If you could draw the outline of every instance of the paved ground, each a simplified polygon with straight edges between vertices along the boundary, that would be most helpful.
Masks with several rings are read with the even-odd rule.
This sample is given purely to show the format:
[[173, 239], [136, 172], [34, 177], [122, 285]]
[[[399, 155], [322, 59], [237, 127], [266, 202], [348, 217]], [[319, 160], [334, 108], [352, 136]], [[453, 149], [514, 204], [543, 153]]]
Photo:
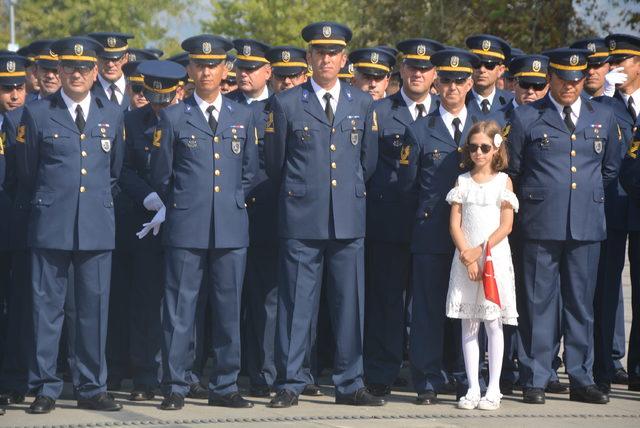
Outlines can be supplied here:
[[[333, 404], [333, 390], [329, 386], [330, 379], [321, 379], [326, 396], [317, 398], [301, 397], [299, 406], [289, 409], [276, 410], [265, 407], [266, 399], [254, 399], [255, 408], [243, 410], [224, 409], [207, 406], [205, 401], [188, 399], [184, 409], [177, 412], [165, 412], [158, 410], [160, 399], [145, 403], [127, 403], [125, 393], [115, 394], [125, 405], [124, 411], [113, 413], [99, 413], [76, 409], [74, 401], [70, 400], [68, 384], [63, 399], [58, 401], [56, 410], [48, 415], [29, 415], [25, 411], [29, 404], [10, 406], [5, 416], [0, 416], [0, 427], [24, 426], [29, 427], [56, 426], [60, 427], [111, 426], [161, 426], [200, 427], [210, 426], [221, 427], [235, 427], [244, 426], [260, 428], [319, 427], [327, 428], [414, 427], [474, 427], [483, 428], [488, 425], [508, 424], [510, 428], [544, 426], [549, 428], [573, 426], [583, 428], [600, 426], [615, 427], [640, 427], [640, 392], [629, 392], [625, 386], [614, 385], [611, 396], [611, 402], [607, 405], [592, 405], [570, 402], [567, 395], [547, 395], [547, 404], [542, 406], [522, 404], [519, 395], [504, 398], [501, 409], [495, 412], [465, 411], [455, 409], [455, 396], [441, 395], [441, 403], [434, 406], [418, 406], [414, 404], [415, 395], [408, 389], [393, 393], [388, 404], [383, 408], [340, 406]], [[627, 270], [624, 277], [625, 312], [627, 335], [630, 328], [630, 306], [631, 298]], [[565, 376], [561, 376], [563, 381], [567, 381]]]

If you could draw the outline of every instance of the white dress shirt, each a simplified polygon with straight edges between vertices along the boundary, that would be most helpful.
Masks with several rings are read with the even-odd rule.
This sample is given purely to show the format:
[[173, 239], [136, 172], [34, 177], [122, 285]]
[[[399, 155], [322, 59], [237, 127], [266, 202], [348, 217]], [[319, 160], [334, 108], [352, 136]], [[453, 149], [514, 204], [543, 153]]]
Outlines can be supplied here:
[[[439, 110], [440, 115], [446, 126], [452, 138], [454, 138], [454, 127], [453, 122], [454, 118], [458, 117], [461, 121], [460, 128], [461, 133], [463, 129], [464, 129], [467, 117], [467, 110], [465, 105], [459, 113], [455, 116], [447, 111], [441, 104]], [[465, 143], [461, 141], [460, 144]]]
[[620, 90], [620, 95], [621, 95], [627, 108], [629, 100], [630, 96], [633, 100], [633, 107], [636, 113], [636, 120], [640, 112], [640, 88], [629, 95], [621, 92]]
[[495, 86], [492, 92], [488, 97], [484, 97], [479, 94], [474, 90], [472, 88], [472, 93], [481, 111], [482, 109], [482, 102], [484, 99], [488, 100], [489, 104], [488, 108], [491, 109], [496, 93], [496, 91]]
[[117, 89], [116, 91], [116, 97], [118, 101], [118, 104], [122, 104], [125, 92], [126, 86], [126, 80], [123, 74], [116, 82], [110, 82], [105, 79], [98, 73], [98, 80], [103, 88], [106, 94], [109, 99], [111, 98], [111, 84], [114, 83]]
[[63, 88], [60, 92], [65, 103], [73, 121], [75, 122], [76, 116], [76, 109], [79, 104], [82, 109], [84, 119], [87, 120], [89, 112], [91, 101], [91, 95], [90, 91], [83, 100], [78, 103], [74, 101], [69, 97], [65, 93]]
[[265, 100], [269, 98], [269, 93], [266, 84], [262, 92], [256, 98], [252, 98], [248, 97], [246, 94], [243, 94], [246, 100], [247, 100], [247, 104], [250, 104], [255, 101], [260, 101]]
[[[577, 125], [580, 114], [581, 106], [581, 97], [579, 96], [575, 102], [571, 106], [571, 119], [575, 127]], [[560, 104], [555, 100], [551, 94], [550, 94], [549, 98], [556, 108], [559, 113], [562, 120], [564, 121], [565, 116], [564, 113], [564, 106]]]
[[[407, 106], [414, 121], [415, 121], [418, 115], [417, 103], [408, 97], [405, 92], [403, 88], [400, 88], [401, 95]], [[426, 99], [420, 104], [424, 104], [425, 110], [424, 115], [429, 114], [432, 98], [430, 94], [428, 94]]]
[[325, 109], [326, 100], [323, 97], [327, 92], [331, 94], [331, 98], [330, 100], [332, 109], [335, 115], [337, 109], [340, 93], [341, 88], [339, 79], [336, 80], [336, 84], [328, 91], [319, 86], [311, 77], [310, 81], [315, 94], [318, 99], [323, 110]]
[[209, 113], [207, 112], [207, 108], [212, 105], [215, 107], [212, 113], [217, 122], [219, 117], [222, 106], [222, 96], [219, 92], [217, 97], [213, 103], [209, 103], [200, 98], [194, 90], [193, 95], [197, 105], [202, 112], [207, 123], [209, 119]]

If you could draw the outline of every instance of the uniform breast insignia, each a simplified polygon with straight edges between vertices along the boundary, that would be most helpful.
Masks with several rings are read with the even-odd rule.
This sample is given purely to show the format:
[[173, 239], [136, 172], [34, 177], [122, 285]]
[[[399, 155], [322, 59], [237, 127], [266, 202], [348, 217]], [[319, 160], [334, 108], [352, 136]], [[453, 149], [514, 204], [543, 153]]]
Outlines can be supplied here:
[[269, 112], [267, 119], [265, 130], [265, 133], [273, 133], [275, 132], [274, 125], [274, 116], [273, 112]]
[[501, 132], [502, 137], [506, 140], [509, 134], [511, 129], [511, 125], [510, 124], [506, 124], [503, 128]]
[[160, 129], [156, 129], [154, 132], [153, 138], [153, 142], [152, 143], [154, 147], [160, 147], [161, 145], [162, 130]]
[[630, 158], [635, 159], [637, 158], [637, 153], [638, 149], [640, 146], [640, 140], [636, 141], [633, 141], [629, 147], [627, 151], [627, 154]]
[[378, 127], [377, 114], [375, 110], [373, 111], [373, 115], [371, 131], [378, 131]]
[[193, 149], [197, 147], [197, 141], [195, 137], [195, 135], [191, 135], [186, 144], [189, 148]]
[[438, 150], [439, 149], [436, 149], [430, 154], [430, 158], [435, 161], [436, 160], [440, 160], [442, 155]]
[[110, 152], [111, 148], [111, 140], [107, 139], [101, 139], [101, 146], [102, 150], [106, 153]]
[[0, 155], [4, 155], [4, 142], [6, 138], [6, 134], [3, 132], [1, 133], [0, 134]]
[[545, 148], [549, 147], [550, 143], [550, 139], [549, 138], [547, 133], [543, 134], [543, 138], [540, 140], [539, 145], [541, 148]]
[[400, 159], [399, 161], [400, 165], [409, 165], [409, 158], [411, 146], [404, 146], [401, 151], [400, 155]]
[[20, 125], [18, 128], [16, 137], [16, 141], [20, 143], [25, 143], [26, 139], [26, 125]]
[[602, 125], [598, 123], [591, 125], [596, 136], [596, 137], [593, 144], [595, 153], [600, 154], [602, 151], [603, 147], [603, 143], [601, 138], [599, 134], [602, 127]]
[[402, 144], [402, 140], [401, 142], [400, 136], [399, 134], [395, 134], [394, 137], [392, 144], [395, 147], [400, 147]]
[[234, 137], [231, 144], [232, 152], [237, 155], [240, 154], [241, 150], [241, 144], [239, 140], [234, 135]]
[[359, 137], [357, 130], [354, 128], [353, 128], [350, 135], [351, 144], [354, 146], [358, 145]]

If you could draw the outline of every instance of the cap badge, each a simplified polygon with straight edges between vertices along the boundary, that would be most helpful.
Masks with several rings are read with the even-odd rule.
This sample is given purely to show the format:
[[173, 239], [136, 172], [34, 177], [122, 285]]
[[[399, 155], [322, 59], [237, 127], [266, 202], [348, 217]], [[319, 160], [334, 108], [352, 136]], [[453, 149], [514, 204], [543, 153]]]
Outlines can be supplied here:
[[422, 56], [426, 54], [426, 46], [421, 44], [417, 46], [417, 54]]
[[130, 53], [129, 54], [129, 61], [136, 61], [136, 54], [132, 52]]
[[82, 55], [84, 51], [83, 46], [80, 44], [75, 44], [74, 47], [74, 53], [78, 56]]
[[537, 72], [539, 72], [541, 68], [541, 61], [537, 60], [534, 60], [532, 63], [532, 71]]
[[202, 45], [202, 52], [205, 54], [210, 54], [212, 49], [211, 44], [210, 42], [203, 42]]
[[611, 39], [609, 42], [609, 49], [612, 51], [616, 49], [616, 44], [615, 40]]
[[107, 40], [107, 45], [112, 48], [116, 46], [116, 41], [115, 37], [108, 37]]
[[152, 87], [157, 90], [163, 89], [162, 88], [162, 83], [160, 81], [154, 80], [156, 81], [153, 81]]
[[49, 51], [49, 55], [53, 57], [57, 57], [57, 55], [53, 52], [54, 51], [50, 49]]
[[579, 59], [578, 55], [574, 55], [576, 54], [570, 56], [569, 62], [571, 66], [576, 66], [578, 64], [579, 60]]
[[379, 54], [376, 52], [372, 52], [370, 57], [371, 63], [376, 64], [378, 63], [379, 59]]
[[459, 66], [459, 57], [457, 56], [452, 56], [450, 60], [450, 66], [455, 68]]
[[227, 61], [225, 65], [228, 71], [232, 71], [234, 64], [234, 62], [232, 61], [227, 60]]
[[489, 51], [491, 47], [491, 41], [489, 40], [483, 40], [482, 45], [483, 52], [484, 51]]
[[282, 51], [281, 56], [283, 62], [289, 62], [291, 57], [290, 54], [290, 52], [285, 50], [286, 51]]
[[332, 31], [331, 27], [329, 26], [324, 26], [322, 29], [323, 36], [326, 38], [327, 38], [331, 37]]
[[251, 54], [251, 46], [249, 45], [244, 45], [243, 48], [243, 55], [248, 56], [252, 55]]
[[9, 61], [6, 63], [6, 67], [7, 71], [11, 73], [15, 71], [15, 66], [16, 66], [14, 61]]
[[591, 42], [587, 44], [587, 49], [590, 51], [595, 53], [596, 52], [596, 48], [595, 43]]
[[354, 66], [352, 63], [348, 65], [348, 70], [350, 74], [353, 74], [354, 72]]

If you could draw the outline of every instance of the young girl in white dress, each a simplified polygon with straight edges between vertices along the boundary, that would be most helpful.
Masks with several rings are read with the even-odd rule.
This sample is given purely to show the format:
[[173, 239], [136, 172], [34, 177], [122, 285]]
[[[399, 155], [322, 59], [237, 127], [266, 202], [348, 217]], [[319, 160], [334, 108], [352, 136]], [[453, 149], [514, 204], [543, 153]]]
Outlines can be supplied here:
[[[464, 162], [472, 168], [470, 172], [460, 175], [454, 188], [449, 192], [446, 199], [451, 205], [450, 230], [456, 249], [451, 269], [446, 311], [448, 317], [461, 319], [464, 360], [469, 386], [467, 394], [458, 401], [458, 408], [465, 409], [495, 410], [500, 407], [501, 394], [499, 385], [504, 345], [502, 324], [517, 325], [514, 275], [508, 236], [512, 228], [514, 212], [518, 210], [518, 201], [514, 193], [510, 178], [502, 172], [507, 166], [507, 153], [499, 125], [493, 121], [476, 123], [471, 129], [463, 153]], [[490, 380], [485, 396], [481, 397], [479, 381], [479, 354], [478, 333], [480, 322], [484, 322], [488, 338], [488, 357]], [[500, 306], [486, 299], [482, 279], [487, 243], [490, 247]]]

